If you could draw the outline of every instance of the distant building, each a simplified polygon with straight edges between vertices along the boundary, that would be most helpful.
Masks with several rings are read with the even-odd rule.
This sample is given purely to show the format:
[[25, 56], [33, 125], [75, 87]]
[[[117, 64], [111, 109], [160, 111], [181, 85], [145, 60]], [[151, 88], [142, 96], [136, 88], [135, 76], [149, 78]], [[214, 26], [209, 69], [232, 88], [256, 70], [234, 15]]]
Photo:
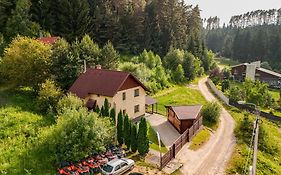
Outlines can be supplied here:
[[60, 38], [58, 37], [40, 37], [42, 38], [38, 38], [37, 40], [43, 43], [52, 45], [56, 43], [55, 42]]
[[126, 72], [100, 69], [102, 68], [98, 66], [94, 69], [89, 67], [85, 72], [81, 74], [68, 91], [76, 95], [85, 101], [86, 105], [89, 109], [94, 109], [97, 105], [100, 109], [103, 106], [105, 98], [107, 98], [109, 102], [111, 108], [115, 108], [117, 114], [120, 111], [127, 114], [130, 118], [135, 119], [145, 115], [146, 97], [146, 92], [148, 89], [136, 78], [131, 74]]
[[280, 89], [281, 83], [281, 74], [278, 73], [267, 69], [261, 68], [260, 65], [261, 65], [260, 61], [256, 61], [258, 62], [246, 63], [244, 63], [236, 65], [231, 67], [231, 72], [235, 80], [238, 81], [243, 82], [247, 78], [254, 81], [256, 80], [260, 80], [261, 81], [269, 84], [269, 86], [274, 87], [279, 87]]

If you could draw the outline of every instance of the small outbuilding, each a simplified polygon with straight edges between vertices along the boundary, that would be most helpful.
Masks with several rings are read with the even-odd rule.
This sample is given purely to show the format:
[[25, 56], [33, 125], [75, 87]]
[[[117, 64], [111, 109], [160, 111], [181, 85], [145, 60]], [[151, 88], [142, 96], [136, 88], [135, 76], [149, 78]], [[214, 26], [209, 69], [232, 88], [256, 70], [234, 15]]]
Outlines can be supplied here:
[[[202, 124], [202, 117], [201, 113], [202, 105], [192, 105], [188, 106], [166, 106], [168, 118], [168, 120], [178, 131], [178, 132], [182, 134], [183, 133], [188, 129], [189, 129], [196, 123], [198, 123], [198, 126], [195, 126], [195, 128], [200, 128]], [[196, 122], [199, 121], [200, 119], [200, 122]]]

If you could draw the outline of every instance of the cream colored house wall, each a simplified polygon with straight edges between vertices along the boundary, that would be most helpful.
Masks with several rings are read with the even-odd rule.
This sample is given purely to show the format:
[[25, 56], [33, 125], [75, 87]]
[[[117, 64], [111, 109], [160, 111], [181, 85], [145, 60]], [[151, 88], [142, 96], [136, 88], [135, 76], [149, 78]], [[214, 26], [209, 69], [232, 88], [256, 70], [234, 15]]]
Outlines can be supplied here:
[[[97, 100], [97, 104], [99, 107], [100, 108], [103, 106], [105, 98], [107, 98], [110, 104], [111, 109], [113, 106], [118, 114], [121, 109], [121, 111], [126, 110], [126, 112], [131, 119], [138, 117], [145, 114], [145, 99], [146, 93], [144, 89], [140, 86], [138, 87], [137, 87], [121, 91], [117, 92], [117, 93], [113, 98], [111, 97], [99, 96], [95, 94], [92, 94], [85, 98], [85, 101], [89, 101], [87, 100], [90, 99]], [[139, 96], [135, 97], [134, 98], [134, 93], [135, 89], [139, 89]], [[139, 112], [135, 113], [134, 111], [134, 107], [137, 105], [139, 105]], [[127, 99], [123, 100], [123, 92], [127, 93], [126, 94], [126, 98]]]

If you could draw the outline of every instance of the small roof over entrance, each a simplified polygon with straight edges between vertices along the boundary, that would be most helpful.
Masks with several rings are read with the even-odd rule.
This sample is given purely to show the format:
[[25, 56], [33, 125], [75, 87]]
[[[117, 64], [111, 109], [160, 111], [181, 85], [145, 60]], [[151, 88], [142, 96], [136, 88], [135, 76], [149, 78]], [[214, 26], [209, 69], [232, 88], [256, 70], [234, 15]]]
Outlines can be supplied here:
[[146, 96], [145, 99], [145, 104], [149, 106], [150, 105], [152, 105], [158, 103], [158, 101], [154, 99], [150, 96]]
[[166, 106], [166, 108], [170, 108], [169, 107], [174, 111], [176, 115], [179, 120], [190, 120], [195, 119], [197, 118], [199, 113], [200, 113], [202, 106], [203, 105], [191, 105], [189, 106]]

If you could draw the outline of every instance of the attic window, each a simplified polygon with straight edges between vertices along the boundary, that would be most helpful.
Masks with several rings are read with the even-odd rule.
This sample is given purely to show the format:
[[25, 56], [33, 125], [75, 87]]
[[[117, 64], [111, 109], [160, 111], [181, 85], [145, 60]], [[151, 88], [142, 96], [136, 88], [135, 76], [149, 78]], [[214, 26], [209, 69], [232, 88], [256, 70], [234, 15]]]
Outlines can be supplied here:
[[139, 95], [139, 89], [135, 89], [134, 92], [134, 97], [138, 97]]

